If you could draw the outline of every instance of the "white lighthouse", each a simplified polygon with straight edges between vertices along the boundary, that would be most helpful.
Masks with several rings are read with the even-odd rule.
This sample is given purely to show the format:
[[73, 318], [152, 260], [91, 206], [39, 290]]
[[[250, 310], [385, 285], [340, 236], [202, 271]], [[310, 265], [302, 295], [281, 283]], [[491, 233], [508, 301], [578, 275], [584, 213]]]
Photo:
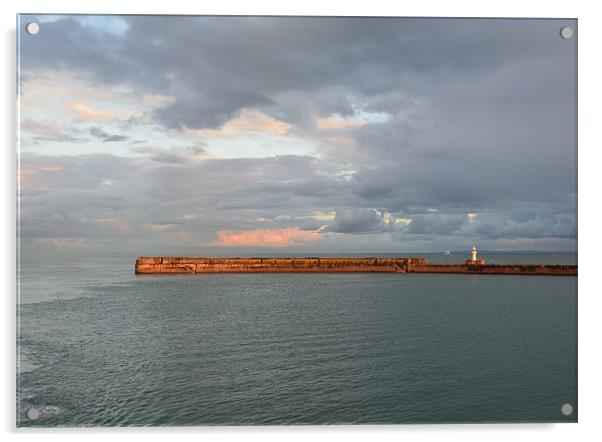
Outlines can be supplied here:
[[471, 262], [476, 263], [477, 261], [477, 251], [475, 246], [473, 245], [472, 249], [471, 250]]

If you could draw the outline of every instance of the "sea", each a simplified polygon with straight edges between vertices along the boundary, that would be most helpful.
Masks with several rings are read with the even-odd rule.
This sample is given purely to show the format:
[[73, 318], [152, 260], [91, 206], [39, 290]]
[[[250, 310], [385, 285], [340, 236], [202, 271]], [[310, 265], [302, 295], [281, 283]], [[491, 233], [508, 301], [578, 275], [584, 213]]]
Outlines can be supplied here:
[[[17, 320], [17, 425], [28, 427], [352, 424], [387, 424], [501, 422], [577, 422], [577, 277], [540, 276], [436, 274], [254, 274], [134, 275], [135, 254], [21, 250], [18, 279]], [[492, 263], [577, 264], [576, 253], [485, 252], [478, 255]], [[398, 256], [425, 256], [432, 262], [463, 262], [467, 254], [407, 253]]]

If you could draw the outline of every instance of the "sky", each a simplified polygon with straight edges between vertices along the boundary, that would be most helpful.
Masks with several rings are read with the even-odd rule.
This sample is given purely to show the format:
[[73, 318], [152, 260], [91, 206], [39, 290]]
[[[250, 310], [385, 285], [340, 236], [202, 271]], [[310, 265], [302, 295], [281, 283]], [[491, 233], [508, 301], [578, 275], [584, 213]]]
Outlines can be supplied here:
[[[577, 27], [573, 20], [138, 16], [21, 16], [19, 24], [19, 231], [22, 245], [58, 249], [98, 249], [145, 254], [177, 251], [238, 256], [250, 253], [391, 253], [467, 250], [474, 245], [483, 250], [577, 250], [576, 122], [576, 38], [562, 40], [558, 31], [564, 26]], [[34, 20], [41, 25], [37, 36], [24, 32], [25, 25]]]

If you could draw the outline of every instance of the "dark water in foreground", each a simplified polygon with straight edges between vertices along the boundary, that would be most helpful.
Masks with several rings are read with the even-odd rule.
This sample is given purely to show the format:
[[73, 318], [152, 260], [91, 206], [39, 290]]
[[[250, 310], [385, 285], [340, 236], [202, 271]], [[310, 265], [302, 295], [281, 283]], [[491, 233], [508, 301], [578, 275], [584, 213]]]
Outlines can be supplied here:
[[[21, 426], [261, 424], [305, 424], [455, 422], [575, 421], [577, 409], [576, 368], [576, 278], [543, 276], [378, 274], [251, 274], [172, 276], [133, 276], [133, 256], [82, 258], [72, 254], [48, 258], [22, 254], [20, 321], [20, 371], [17, 403]], [[43, 412], [35, 422], [23, 416], [32, 405]], [[559, 410], [564, 402], [573, 404], [575, 412], [566, 418]], [[558, 264], [574, 260], [574, 255], [557, 257]]]

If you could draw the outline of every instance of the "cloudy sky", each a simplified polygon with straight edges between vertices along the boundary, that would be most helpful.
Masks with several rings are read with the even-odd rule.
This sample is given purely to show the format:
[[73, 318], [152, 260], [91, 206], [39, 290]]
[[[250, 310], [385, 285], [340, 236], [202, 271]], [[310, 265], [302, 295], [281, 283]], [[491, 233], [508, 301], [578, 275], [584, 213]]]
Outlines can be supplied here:
[[[103, 247], [142, 254], [175, 249], [231, 254], [269, 250], [276, 252], [393, 252], [463, 250], [473, 245], [490, 250], [574, 250], [577, 242], [576, 211], [575, 73], [576, 39], [560, 39], [559, 28], [576, 24], [569, 20], [478, 20], [363, 18], [92, 16], [21, 16], [19, 41], [20, 221], [22, 244], [60, 248]], [[40, 34], [30, 35], [22, 31], [29, 21], [40, 22]]]

